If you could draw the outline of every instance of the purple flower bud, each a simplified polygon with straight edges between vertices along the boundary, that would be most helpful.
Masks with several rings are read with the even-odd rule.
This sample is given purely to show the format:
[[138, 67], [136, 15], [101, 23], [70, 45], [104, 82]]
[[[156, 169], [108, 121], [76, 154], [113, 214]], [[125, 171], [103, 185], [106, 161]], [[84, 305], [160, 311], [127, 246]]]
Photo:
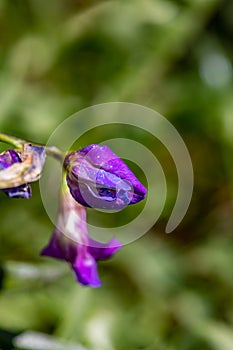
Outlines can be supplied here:
[[[22, 161], [20, 157], [20, 152], [16, 152], [15, 150], [9, 150], [2, 152], [0, 155], [0, 171], [7, 168], [16, 163], [21, 163]], [[16, 187], [6, 188], [1, 190], [5, 193], [5, 194], [11, 198], [27, 198], [31, 197], [31, 189], [30, 185], [26, 184], [22, 184], [22, 185]]]
[[115, 210], [123, 208], [130, 204], [134, 204], [144, 199], [146, 194], [146, 189], [139, 181], [128, 167], [109, 147], [95, 144], [92, 144], [78, 151], [70, 153], [65, 157], [64, 165], [67, 171], [67, 182], [71, 193], [75, 200], [84, 206], [88, 207]]
[[70, 263], [76, 279], [80, 284], [93, 287], [99, 287], [101, 284], [98, 274], [97, 265], [97, 261], [110, 258], [113, 254], [121, 248], [121, 244], [118, 240], [114, 239], [107, 243], [99, 243], [88, 236], [86, 224], [86, 209], [75, 201], [71, 195], [67, 185], [66, 185], [61, 194], [61, 199], [57, 225], [47, 246], [42, 250], [41, 255], [47, 256], [66, 261]]

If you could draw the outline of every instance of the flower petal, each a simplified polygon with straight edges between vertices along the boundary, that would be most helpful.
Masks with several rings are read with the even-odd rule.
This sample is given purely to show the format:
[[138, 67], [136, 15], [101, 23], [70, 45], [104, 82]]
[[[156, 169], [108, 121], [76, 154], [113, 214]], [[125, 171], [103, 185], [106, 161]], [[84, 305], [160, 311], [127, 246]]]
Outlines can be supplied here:
[[104, 260], [109, 258], [113, 255], [119, 250], [121, 249], [122, 245], [122, 243], [118, 241], [118, 240], [114, 238], [107, 243], [102, 243], [98, 242], [91, 238], [89, 238], [89, 247], [88, 249], [90, 253], [95, 259], [96, 260]]
[[19, 185], [21, 186], [5, 189], [2, 190], [8, 197], [13, 198], [24, 198], [29, 199], [31, 197], [32, 193], [31, 186], [27, 184], [23, 185]]
[[[25, 198], [27, 199], [31, 197], [32, 193], [30, 185], [26, 184], [23, 184], [15, 187], [5, 188], [1, 190], [9, 197], [12, 198]], [[4, 169], [10, 168], [13, 164], [22, 162], [20, 156], [20, 152], [16, 152], [15, 150], [9, 150], [2, 152], [0, 155], [0, 171]]]
[[135, 193], [140, 194], [144, 199], [146, 192], [145, 188], [136, 177], [128, 167], [109, 147], [104, 145], [92, 144], [78, 151], [84, 156], [95, 166], [115, 175], [124, 180], [127, 180], [133, 187]]
[[128, 205], [136, 203], [144, 199], [146, 192], [145, 188], [135, 176], [128, 167], [111, 149], [106, 146], [92, 144], [76, 152], [73, 152], [67, 155], [64, 162], [65, 167], [67, 170], [67, 182], [71, 193], [75, 200], [81, 204], [88, 207], [107, 209], [111, 210], [118, 209], [122, 209]]
[[59, 213], [57, 221], [57, 225], [47, 246], [42, 250], [41, 255], [67, 261], [72, 267], [76, 279], [81, 285], [90, 286], [95, 288], [100, 286], [101, 282], [98, 275], [97, 261], [110, 258], [115, 252], [121, 248], [121, 244], [118, 240], [114, 239], [107, 243], [101, 243], [96, 241], [88, 236], [86, 224], [86, 209], [74, 200], [65, 181], [62, 187], [61, 194], [61, 200], [59, 209]]
[[72, 264], [72, 268], [75, 274], [75, 276], [78, 282], [82, 284], [87, 286], [88, 285], [95, 288], [101, 286], [101, 282], [98, 275], [97, 265], [96, 261], [92, 255], [86, 251], [86, 247], [80, 246], [78, 250], [78, 253], [76, 261]]
[[61, 244], [59, 240], [59, 237], [61, 233], [57, 230], [55, 229], [49, 242], [47, 246], [41, 251], [41, 255], [43, 256], [47, 256], [58, 259], [63, 260], [65, 260], [65, 258], [63, 250]]

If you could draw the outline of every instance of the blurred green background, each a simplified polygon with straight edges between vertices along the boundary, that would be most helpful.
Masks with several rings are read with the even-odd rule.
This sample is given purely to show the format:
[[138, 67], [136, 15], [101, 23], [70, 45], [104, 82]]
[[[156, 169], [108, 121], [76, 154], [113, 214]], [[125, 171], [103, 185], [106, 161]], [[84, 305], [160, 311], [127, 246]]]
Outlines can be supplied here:
[[[48, 240], [53, 228], [41, 201], [38, 183], [33, 184], [33, 197], [28, 201], [10, 200], [2, 193], [0, 197], [1, 214], [0, 231], [0, 349], [37, 349], [140, 350], [233, 350], [233, 277], [232, 273], [233, 191], [233, 86], [232, 82], [233, 42], [233, 2], [216, 0], [130, 0], [108, 1], [72, 0], [0, 0], [0, 131], [38, 142], [45, 142], [57, 126], [74, 112], [95, 104], [114, 101], [123, 101], [141, 104], [156, 110], [167, 117], [184, 139], [190, 152], [194, 168], [195, 184], [193, 199], [185, 219], [171, 235], [164, 234], [165, 226], [175, 199], [177, 184], [176, 169], [165, 148], [143, 134], [139, 141], [149, 144], [165, 169], [169, 185], [166, 206], [159, 220], [146, 236], [125, 247], [111, 260], [100, 264], [100, 275], [104, 286], [94, 290], [77, 285], [66, 264], [40, 257], [39, 253]], [[107, 131], [100, 131], [85, 138], [85, 143], [100, 142]], [[132, 208], [136, 213], [143, 207]]]

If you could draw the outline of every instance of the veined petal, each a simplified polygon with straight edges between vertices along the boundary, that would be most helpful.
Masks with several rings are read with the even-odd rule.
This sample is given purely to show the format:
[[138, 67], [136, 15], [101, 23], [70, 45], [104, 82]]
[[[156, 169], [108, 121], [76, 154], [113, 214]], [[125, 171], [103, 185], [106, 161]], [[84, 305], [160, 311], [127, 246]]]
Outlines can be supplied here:
[[[22, 161], [20, 157], [20, 152], [18, 152], [14, 150], [9, 150], [2, 152], [0, 155], [0, 179], [2, 174], [1, 171], [5, 172], [4, 168], [5, 169], [11, 169], [11, 168], [14, 164], [18, 164], [22, 162]], [[2, 188], [2, 190], [8, 197], [13, 198], [30, 198], [32, 193], [30, 185], [29, 185], [25, 183], [18, 186], [12, 187], [8, 187]], [[8, 183], [9, 182], [7, 182], [6, 187]]]
[[106, 146], [92, 144], [76, 152], [73, 152], [67, 155], [64, 162], [64, 165], [67, 171], [67, 182], [71, 193], [75, 200], [81, 204], [88, 207], [107, 209], [111, 210], [118, 209], [122, 209], [130, 204], [134, 204], [145, 198], [146, 193], [146, 189], [140, 182], [128, 167], [111, 149]]
[[[12, 160], [12, 162], [10, 166], [3, 169], [0, 173], [0, 189], [7, 188], [16, 187], [26, 183], [36, 181], [40, 178], [45, 160], [45, 151], [44, 147], [38, 146], [34, 146], [30, 144], [25, 144], [22, 152], [17, 151], [20, 156], [20, 161], [16, 161]], [[17, 154], [15, 151], [14, 155]]]

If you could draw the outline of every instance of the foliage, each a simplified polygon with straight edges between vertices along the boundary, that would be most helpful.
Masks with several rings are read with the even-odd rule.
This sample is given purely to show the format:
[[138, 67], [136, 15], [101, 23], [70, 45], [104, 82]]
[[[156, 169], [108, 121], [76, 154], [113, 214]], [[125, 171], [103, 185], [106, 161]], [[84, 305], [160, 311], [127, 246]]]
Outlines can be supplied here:
[[[121, 250], [114, 259], [101, 265], [102, 287], [96, 291], [75, 285], [67, 269], [61, 264], [40, 258], [38, 254], [47, 241], [53, 227], [42, 206], [37, 184], [33, 185], [33, 197], [27, 201], [11, 200], [1, 194], [0, 259], [0, 349], [63, 349], [134, 350], [138, 349], [157, 350], [233, 350], [232, 324], [233, 320], [232, 285], [232, 203], [233, 181], [232, 155], [233, 125], [232, 118], [233, 96], [232, 71], [233, 51], [232, 2], [227, 0], [168, 0], [136, 0], [96, 1], [86, 0], [14, 1], [0, 0], [0, 127], [3, 132], [44, 143], [58, 124], [73, 113], [85, 107], [102, 102], [121, 101], [133, 102], [151, 107], [167, 117], [177, 129], [187, 144], [194, 165], [195, 187], [190, 208], [182, 224], [169, 236], [163, 231], [174, 201], [176, 182], [175, 168], [165, 149], [157, 142], [144, 134], [139, 136], [151, 149], [165, 167], [170, 191], [162, 217], [146, 236]], [[101, 142], [108, 130], [85, 135], [79, 146]]]

